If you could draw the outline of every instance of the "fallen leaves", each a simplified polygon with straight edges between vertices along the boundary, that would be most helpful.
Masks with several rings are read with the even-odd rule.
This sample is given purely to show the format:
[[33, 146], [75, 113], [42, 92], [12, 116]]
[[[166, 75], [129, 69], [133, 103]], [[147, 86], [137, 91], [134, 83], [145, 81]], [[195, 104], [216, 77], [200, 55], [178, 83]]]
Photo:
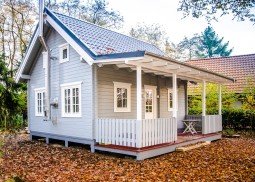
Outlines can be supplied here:
[[92, 154], [89, 150], [79, 147], [56, 147], [56, 145], [46, 145], [45, 143], [37, 141], [27, 141], [23, 139], [16, 142], [7, 142], [4, 147], [3, 161], [0, 167], [0, 180], [5, 180], [14, 176], [18, 176], [25, 181], [100, 181], [255, 181], [255, 139], [225, 139], [215, 142], [208, 146], [202, 148], [196, 149], [182, 153], [175, 152], [142, 161], [105, 153], [96, 153]]

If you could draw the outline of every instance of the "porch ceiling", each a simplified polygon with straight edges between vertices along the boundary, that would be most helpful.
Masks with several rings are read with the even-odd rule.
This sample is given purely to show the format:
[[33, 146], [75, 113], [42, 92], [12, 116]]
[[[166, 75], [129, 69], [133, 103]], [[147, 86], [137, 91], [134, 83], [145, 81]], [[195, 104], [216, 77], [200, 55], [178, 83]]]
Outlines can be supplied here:
[[100, 63], [101, 65], [108, 64], [115, 64], [117, 69], [122, 68], [127, 68], [131, 70], [136, 70], [136, 66], [141, 66], [144, 73], [151, 73], [156, 75], [160, 75], [166, 77], [172, 77], [172, 74], [177, 74], [177, 77], [183, 80], [193, 81], [197, 82], [201, 82], [204, 80], [208, 82], [214, 83], [218, 83], [222, 84], [226, 83], [230, 83], [234, 82], [234, 79], [215, 73], [210, 71], [193, 66], [189, 65], [185, 63], [173, 60], [169, 58], [156, 55], [149, 53], [147, 53], [144, 57], [137, 59], [130, 59]]

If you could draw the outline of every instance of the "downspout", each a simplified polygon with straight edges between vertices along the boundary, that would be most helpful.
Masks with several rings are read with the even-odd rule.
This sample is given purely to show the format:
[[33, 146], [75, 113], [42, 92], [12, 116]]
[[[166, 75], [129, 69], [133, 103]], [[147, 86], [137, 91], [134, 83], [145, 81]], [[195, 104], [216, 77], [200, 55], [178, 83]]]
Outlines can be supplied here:
[[51, 116], [50, 101], [50, 95], [51, 97], [50, 88], [50, 51], [48, 47], [44, 38], [43, 32], [44, 18], [44, 0], [39, 0], [39, 39], [43, 47], [46, 57], [45, 77], [45, 108], [44, 113], [46, 121], [47, 120], [51, 120]]

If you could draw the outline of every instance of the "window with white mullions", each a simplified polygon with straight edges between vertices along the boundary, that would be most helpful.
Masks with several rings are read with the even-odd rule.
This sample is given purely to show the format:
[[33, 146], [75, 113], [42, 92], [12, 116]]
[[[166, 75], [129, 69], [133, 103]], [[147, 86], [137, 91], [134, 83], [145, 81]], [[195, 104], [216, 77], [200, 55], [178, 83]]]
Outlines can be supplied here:
[[61, 85], [62, 95], [62, 117], [81, 117], [81, 108], [80, 110], [81, 102], [81, 82], [77, 83], [73, 83], [63, 84]]
[[145, 97], [146, 111], [148, 113], [152, 113], [153, 111], [153, 95], [152, 91], [148, 90], [147, 89]]
[[[168, 111], [173, 111], [173, 92], [172, 88], [168, 88], [168, 103], [167, 101], [168, 105]], [[177, 91], [177, 97], [178, 95], [178, 89]], [[178, 104], [177, 107], [178, 109]]]
[[131, 85], [130, 83], [114, 82], [114, 112], [131, 112]]
[[43, 88], [38, 88], [36, 89], [35, 90], [35, 116], [44, 116], [45, 106], [45, 89]]
[[127, 108], [127, 89], [125, 88], [117, 88], [117, 107], [120, 108]]

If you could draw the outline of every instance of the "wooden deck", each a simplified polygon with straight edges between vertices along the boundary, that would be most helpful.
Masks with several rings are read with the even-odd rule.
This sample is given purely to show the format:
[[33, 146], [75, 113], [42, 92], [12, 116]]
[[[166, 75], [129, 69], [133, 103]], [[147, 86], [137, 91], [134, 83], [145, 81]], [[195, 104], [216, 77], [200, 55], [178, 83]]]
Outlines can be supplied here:
[[98, 144], [95, 146], [95, 150], [103, 151], [122, 154], [127, 155], [135, 156], [138, 160], [142, 160], [148, 158], [154, 157], [160, 155], [175, 151], [177, 147], [183, 146], [195, 143], [202, 141], [212, 141], [216, 140], [221, 139], [221, 134], [217, 133], [213, 133], [211, 134], [204, 134], [206, 135], [201, 134], [197, 134], [193, 135], [189, 134], [179, 134], [177, 138], [177, 141], [175, 142], [160, 144], [152, 146], [139, 148], [122, 146], [116, 145], [102, 145]]

